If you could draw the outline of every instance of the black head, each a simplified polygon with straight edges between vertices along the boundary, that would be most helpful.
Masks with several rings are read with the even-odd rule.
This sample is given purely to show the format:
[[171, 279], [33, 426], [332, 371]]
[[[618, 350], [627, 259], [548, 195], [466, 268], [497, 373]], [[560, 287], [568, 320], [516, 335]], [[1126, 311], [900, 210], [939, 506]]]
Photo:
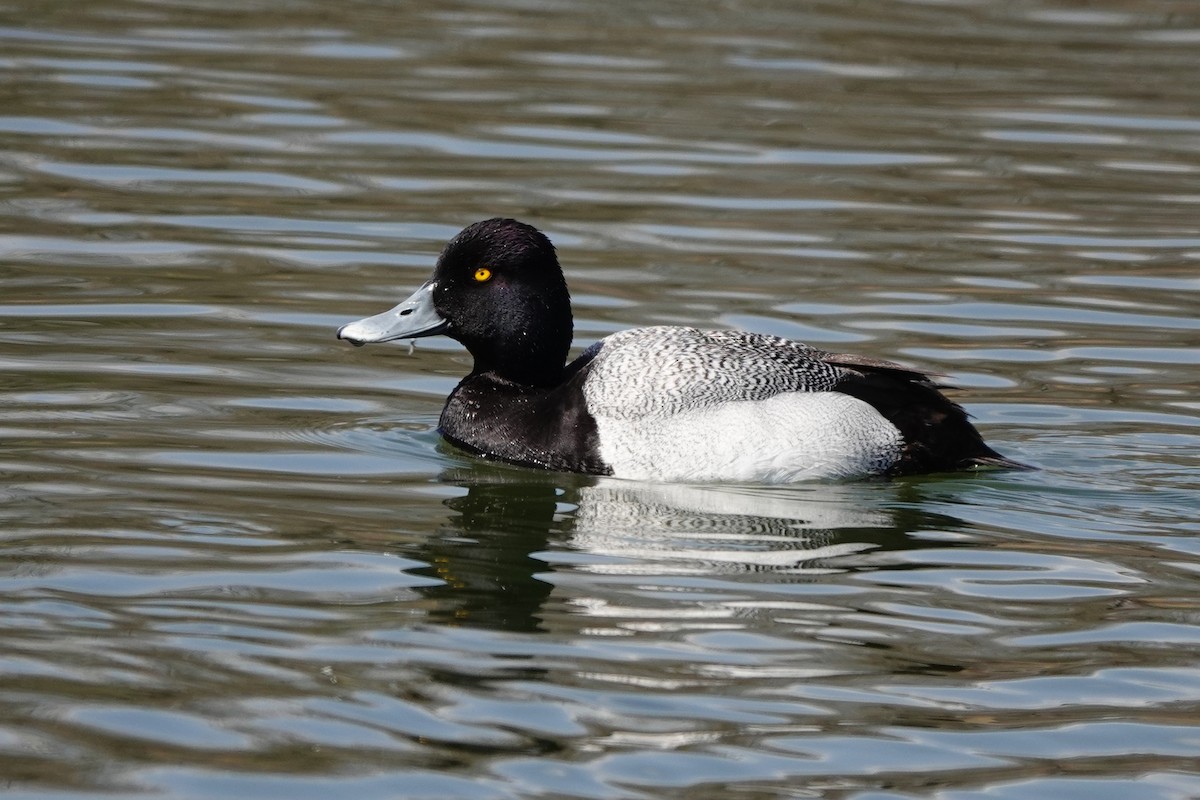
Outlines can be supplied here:
[[559, 381], [571, 342], [573, 329], [569, 293], [551, 241], [532, 226], [510, 219], [494, 218], [470, 225], [449, 242], [438, 259], [432, 281], [434, 308], [449, 325], [444, 333], [462, 343], [475, 358], [475, 372], [493, 372], [512, 381], [533, 385], [548, 385]]

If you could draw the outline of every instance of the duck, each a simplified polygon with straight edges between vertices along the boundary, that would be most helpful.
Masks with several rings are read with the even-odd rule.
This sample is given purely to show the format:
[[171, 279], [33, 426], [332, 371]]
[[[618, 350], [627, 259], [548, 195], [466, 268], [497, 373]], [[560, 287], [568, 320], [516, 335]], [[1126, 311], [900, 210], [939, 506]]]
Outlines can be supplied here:
[[356, 346], [440, 335], [459, 341], [473, 358], [473, 367], [450, 394], [440, 415], [439, 433], [449, 444], [477, 456], [532, 468], [645, 481], [684, 483], [736, 482], [771, 483], [850, 479], [1001, 467], [1024, 467], [989, 448], [964, 411], [926, 374], [886, 360], [830, 352], [777, 336], [737, 330], [707, 330], [679, 325], [629, 328], [600, 339], [570, 361], [573, 321], [570, 293], [553, 243], [534, 226], [506, 217], [469, 224], [444, 247], [428, 280], [392, 309], [339, 327], [337, 337]]

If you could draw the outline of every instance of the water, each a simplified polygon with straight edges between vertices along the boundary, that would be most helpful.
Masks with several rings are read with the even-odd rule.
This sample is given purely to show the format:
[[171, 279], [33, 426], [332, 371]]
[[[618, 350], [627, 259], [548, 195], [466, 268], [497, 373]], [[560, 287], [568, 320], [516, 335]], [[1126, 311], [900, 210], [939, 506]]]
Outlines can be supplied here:
[[[781, 3], [219, 3], [108, 2], [70, 5], [17, 0], [0, 17], [5, 102], [0, 117], [0, 537], [0, 772], [6, 796], [477, 798], [1186, 798], [1200, 796], [1200, 534], [1198, 493], [1200, 320], [1200, 91], [1195, 80], [1200, 14], [1182, 4]], [[484, 465], [439, 443], [434, 428], [442, 400], [469, 365], [452, 341], [354, 349], [332, 338], [337, 325], [386, 308], [424, 280], [442, 243], [467, 222], [512, 214], [543, 227], [558, 244], [576, 300], [577, 348], [621, 328], [664, 322], [753, 329], [942, 372], [995, 448], [1040, 470], [791, 487], [642, 485]]]

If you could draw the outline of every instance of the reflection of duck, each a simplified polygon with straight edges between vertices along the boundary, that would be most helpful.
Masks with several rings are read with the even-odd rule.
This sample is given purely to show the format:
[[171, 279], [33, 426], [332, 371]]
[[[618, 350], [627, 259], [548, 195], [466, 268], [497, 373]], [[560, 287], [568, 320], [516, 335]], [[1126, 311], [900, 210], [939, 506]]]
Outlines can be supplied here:
[[[429, 614], [441, 622], [507, 630], [537, 630], [547, 600], [556, 585], [568, 586], [575, 607], [586, 606], [589, 598], [577, 595], [592, 579], [579, 583], [573, 576], [669, 576], [712, 577], [756, 573], [755, 582], [793, 583], [847, 567], [846, 556], [874, 549], [900, 550], [919, 546], [906, 532], [917, 527], [953, 527], [954, 521], [893, 510], [903, 486], [879, 483], [808, 487], [711, 487], [656, 484], [534, 473], [499, 466], [487, 470], [469, 469], [444, 474], [441, 481], [466, 487], [465, 494], [445, 501], [452, 513], [440, 535], [430, 539], [421, 556], [431, 564], [427, 571], [443, 581], [420, 592], [436, 602]], [[608, 591], [593, 587], [593, 600]]]
[[837, 530], [891, 528], [894, 516], [882, 508], [862, 508], [860, 495], [850, 499], [844, 486], [824, 486], [812, 494], [781, 490], [604, 481], [580, 489], [570, 544], [587, 552], [612, 557], [616, 561], [590, 565], [590, 571], [623, 572], [713, 573], [735, 571], [820, 569], [821, 561], [874, 548], [874, 542], [838, 537]]
[[547, 566], [532, 555], [545, 549], [561, 519], [557, 512], [560, 491], [553, 481], [514, 480], [503, 468], [496, 470], [450, 471], [440, 477], [444, 483], [465, 485], [465, 494], [444, 501], [451, 514], [437, 536], [430, 539], [420, 555], [431, 564], [426, 571], [441, 580], [442, 584], [422, 589], [423, 594], [440, 602], [429, 614], [440, 622], [512, 631], [531, 631], [539, 629], [538, 614], [552, 586], [533, 577]]
[[649, 480], [783, 482], [803, 479], [913, 473], [991, 465], [1016, 466], [986, 446], [962, 409], [944, 397], [924, 375], [889, 362], [824, 352], [789, 340], [744, 332], [661, 327], [627, 330], [601, 340], [564, 368], [572, 336], [570, 297], [551, 242], [536, 229], [513, 220], [493, 219], [471, 225], [446, 246], [431, 279], [394, 310], [341, 327], [337, 335], [357, 345], [444, 333], [464, 344], [474, 358], [474, 369], [451, 393], [441, 417], [441, 433], [451, 442], [486, 457], [548, 469]]

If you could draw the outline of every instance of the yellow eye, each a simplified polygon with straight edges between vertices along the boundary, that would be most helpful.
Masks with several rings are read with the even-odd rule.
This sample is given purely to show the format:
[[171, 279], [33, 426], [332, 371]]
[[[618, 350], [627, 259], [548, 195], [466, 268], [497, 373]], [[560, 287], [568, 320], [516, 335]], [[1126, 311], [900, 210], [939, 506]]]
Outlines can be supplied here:
[[492, 276], [492, 271], [485, 267], [481, 267], [476, 270], [473, 277], [478, 282], [487, 282]]

